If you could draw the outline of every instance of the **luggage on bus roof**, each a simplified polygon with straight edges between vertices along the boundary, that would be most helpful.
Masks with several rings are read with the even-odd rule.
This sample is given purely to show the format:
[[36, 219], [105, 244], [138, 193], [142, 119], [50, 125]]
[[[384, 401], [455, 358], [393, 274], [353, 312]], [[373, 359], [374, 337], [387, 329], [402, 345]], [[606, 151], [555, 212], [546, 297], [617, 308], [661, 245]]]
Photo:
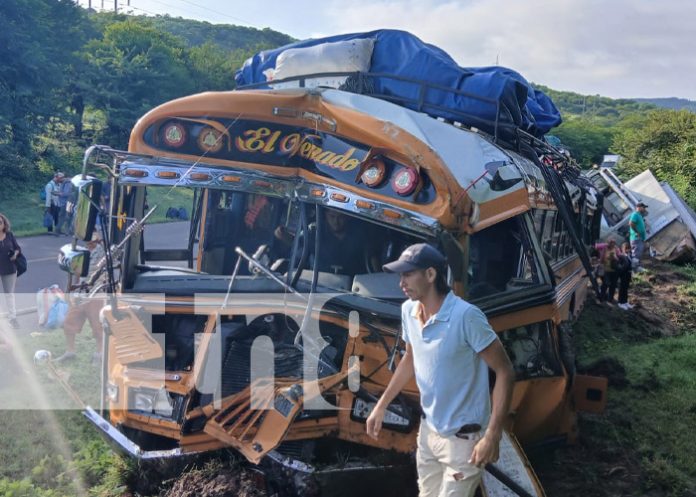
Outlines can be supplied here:
[[[235, 76], [237, 87], [267, 83], [269, 87], [287, 87], [286, 83], [274, 84], [274, 80], [328, 73], [368, 72], [377, 75], [369, 77], [367, 93], [396, 102], [405, 107], [426, 112], [431, 115], [473, 126], [493, 134], [498, 116], [498, 131], [520, 128], [539, 137], [561, 123], [560, 113], [548, 96], [532, 87], [518, 72], [502, 67], [462, 68], [447, 53], [407, 32], [395, 30], [377, 30], [371, 32], [340, 35], [298, 42], [275, 49], [263, 51], [249, 58]], [[339, 86], [346, 78], [326, 77], [312, 77], [314, 86]], [[422, 83], [430, 85], [421, 95]]]

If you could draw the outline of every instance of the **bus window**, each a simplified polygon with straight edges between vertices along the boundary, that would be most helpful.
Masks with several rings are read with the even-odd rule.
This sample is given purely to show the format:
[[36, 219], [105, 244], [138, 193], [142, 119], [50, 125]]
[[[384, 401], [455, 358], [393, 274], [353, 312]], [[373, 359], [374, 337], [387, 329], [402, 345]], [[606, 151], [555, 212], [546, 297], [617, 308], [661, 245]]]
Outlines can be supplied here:
[[470, 257], [468, 270], [469, 284], [469, 298], [473, 300], [482, 297], [495, 294], [515, 291], [539, 283], [539, 278], [534, 255], [520, 217], [499, 223], [473, 235], [470, 240]]
[[553, 247], [553, 236], [555, 223], [556, 211], [550, 210], [546, 212], [542, 237], [542, 241], [541, 245], [545, 256], [550, 261], [553, 257], [552, 251]]
[[[261, 247], [265, 245], [267, 258], [270, 262], [289, 257], [291, 246], [275, 235], [275, 231], [278, 226], [285, 225], [289, 207], [289, 201], [260, 194], [241, 192], [226, 192], [209, 190], [206, 211], [203, 251], [201, 270], [210, 274], [231, 274], [237, 259], [235, 247], [239, 247], [251, 256]], [[241, 264], [239, 274], [249, 274], [248, 264]]]
[[556, 353], [551, 333], [551, 323], [547, 321], [519, 327], [504, 331], [499, 336], [511, 360], [518, 381], [533, 378], [558, 376], [562, 374], [561, 363]]

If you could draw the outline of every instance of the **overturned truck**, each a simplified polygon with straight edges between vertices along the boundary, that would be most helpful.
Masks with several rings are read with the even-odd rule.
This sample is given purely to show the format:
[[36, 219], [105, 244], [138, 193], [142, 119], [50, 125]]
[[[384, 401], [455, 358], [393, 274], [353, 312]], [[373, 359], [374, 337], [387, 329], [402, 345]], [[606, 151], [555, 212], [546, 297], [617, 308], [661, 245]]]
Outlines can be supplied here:
[[[605, 401], [603, 380], [576, 375], [569, 325], [582, 308], [589, 286], [587, 246], [596, 241], [602, 202], [571, 162], [542, 139], [540, 130], [520, 123], [520, 116], [530, 116], [526, 100], [515, 110], [508, 99], [476, 95], [464, 89], [396, 74], [358, 72], [353, 67], [316, 74], [294, 74], [271, 81], [241, 81], [251, 86], [228, 92], [198, 94], [161, 105], [141, 118], [132, 131], [128, 152], [97, 146], [87, 151], [78, 204], [78, 234], [83, 240], [92, 237], [104, 173], [110, 185], [105, 234], [109, 251], [91, 281], [93, 291], [110, 290], [103, 313], [106, 335], [103, 374], [104, 404], [98, 412], [88, 407], [85, 414], [118, 448], [137, 458], [166, 458], [230, 447], [261, 469], [267, 489], [279, 495], [320, 494], [335, 475], [409, 466], [420, 418], [417, 387], [412, 382], [390, 407], [378, 442], [365, 435], [365, 421], [401, 357], [400, 306], [404, 299], [396, 276], [380, 269], [410, 244], [425, 241], [439, 247], [448, 259], [448, 279], [455, 292], [484, 310], [512, 359], [517, 378], [504, 446], [515, 457], [520, 485], [536, 495], [544, 495], [517, 444], [571, 441], [578, 435], [574, 415], [579, 408], [599, 410]], [[177, 247], [163, 247], [148, 235], [147, 220], [157, 197], [189, 200], [191, 215]], [[377, 49], [397, 35], [424, 50], [436, 50], [402, 32], [375, 32], [358, 39], [370, 39], [374, 67]], [[75, 276], [86, 272], [84, 252], [74, 245], [63, 253], [63, 266]], [[312, 86], [311, 81], [338, 81], [338, 89]], [[368, 476], [351, 482], [353, 493], [370, 480]], [[488, 495], [496, 495], [496, 481], [484, 480]], [[355, 38], [331, 39], [322, 43], [355, 43]], [[272, 64], [283, 49], [260, 59]], [[292, 48], [313, 50], [322, 41]]]

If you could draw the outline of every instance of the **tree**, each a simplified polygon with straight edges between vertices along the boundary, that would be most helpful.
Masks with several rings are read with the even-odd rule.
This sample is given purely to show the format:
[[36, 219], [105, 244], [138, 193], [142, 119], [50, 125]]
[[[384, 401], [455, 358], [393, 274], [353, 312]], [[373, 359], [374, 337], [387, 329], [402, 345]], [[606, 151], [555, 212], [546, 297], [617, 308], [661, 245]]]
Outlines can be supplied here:
[[228, 52], [217, 45], [209, 42], [203, 44], [189, 49], [188, 54], [196, 92], [207, 91], [219, 91], [230, 90], [234, 88], [234, 72], [233, 61]]
[[647, 169], [651, 170], [658, 180], [668, 182], [692, 207], [696, 207], [696, 192], [693, 187], [696, 182], [696, 114], [687, 111], [659, 110], [642, 115], [635, 115], [622, 121], [617, 128], [617, 132], [613, 142], [612, 149], [623, 157], [621, 164], [621, 173], [630, 177]]
[[91, 86], [90, 99], [94, 107], [105, 112], [108, 127], [100, 138], [115, 147], [126, 148], [130, 130], [138, 118], [158, 104], [191, 93], [194, 88], [193, 79], [187, 68], [183, 40], [156, 29], [144, 23], [128, 20], [106, 25], [103, 38], [89, 43], [86, 48], [86, 57], [90, 67]]
[[33, 146], [35, 138], [44, 132], [52, 119], [64, 117], [66, 106], [59, 96], [68, 84], [72, 66], [77, 60], [76, 53], [84, 43], [87, 23], [82, 11], [71, 0], [3, 0], [0, 4], [0, 95], [0, 165], [4, 177], [23, 178], [29, 171], [36, 152]]
[[601, 162], [603, 155], [607, 153], [612, 141], [612, 132], [610, 128], [593, 123], [587, 120], [575, 118], [565, 121], [557, 128], [553, 132], [570, 151], [573, 156], [583, 168], [589, 168], [592, 164]]

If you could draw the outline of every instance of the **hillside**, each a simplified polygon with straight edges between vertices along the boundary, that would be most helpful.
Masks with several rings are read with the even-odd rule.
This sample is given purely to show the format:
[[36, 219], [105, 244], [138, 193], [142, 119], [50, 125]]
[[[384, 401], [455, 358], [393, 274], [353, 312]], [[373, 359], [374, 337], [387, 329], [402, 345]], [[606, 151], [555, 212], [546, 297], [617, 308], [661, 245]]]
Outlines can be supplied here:
[[597, 95], [583, 95], [578, 93], [555, 90], [540, 84], [534, 84], [534, 87], [544, 92], [550, 96], [565, 120], [576, 118], [590, 119], [597, 123], [611, 125], [632, 114], [645, 112], [658, 107], [650, 102], [640, 102], [635, 99], [614, 99]]
[[687, 110], [692, 112], [696, 112], [696, 101], [680, 98], [673, 97], [669, 98], [634, 98], [633, 100], [639, 103], [646, 103], [662, 108], [676, 110]]
[[223, 49], [231, 51], [242, 49], [255, 49], [259, 47], [275, 47], [284, 45], [295, 41], [291, 36], [266, 28], [261, 30], [242, 26], [223, 24], [216, 24], [188, 19], [160, 16], [150, 20], [154, 26], [186, 40], [189, 46], [197, 46], [207, 43], [212, 43]]

